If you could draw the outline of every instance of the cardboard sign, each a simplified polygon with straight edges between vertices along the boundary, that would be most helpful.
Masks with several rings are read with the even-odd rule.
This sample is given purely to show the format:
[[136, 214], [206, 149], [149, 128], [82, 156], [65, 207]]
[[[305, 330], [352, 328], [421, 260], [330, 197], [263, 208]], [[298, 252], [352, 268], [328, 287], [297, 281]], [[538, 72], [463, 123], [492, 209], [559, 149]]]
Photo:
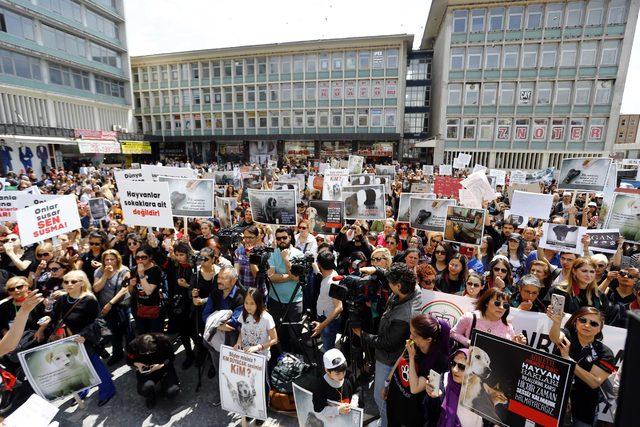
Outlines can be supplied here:
[[453, 206], [456, 201], [448, 199], [429, 199], [410, 197], [410, 227], [427, 231], [433, 231], [444, 232], [447, 213], [449, 206]]
[[[298, 426], [311, 426], [352, 427], [362, 427], [364, 416], [363, 410], [359, 408], [353, 408], [346, 414], [339, 414], [336, 409], [342, 402], [327, 401], [329, 407], [333, 407], [332, 415], [327, 415], [325, 411], [319, 412], [315, 412], [313, 401], [313, 394], [309, 391], [293, 383], [293, 392], [298, 422]], [[351, 396], [343, 396], [351, 400]]]
[[22, 245], [27, 246], [81, 228], [81, 224], [76, 201], [74, 196], [70, 195], [58, 197], [50, 201], [19, 210], [16, 214]]
[[511, 201], [511, 208], [510, 210], [512, 215], [517, 215], [547, 220], [550, 215], [554, 199], [552, 194], [543, 194], [531, 193], [520, 191], [514, 191]]
[[171, 209], [174, 216], [197, 217], [203, 217], [208, 218], [213, 216], [214, 204], [214, 180], [173, 178], [169, 177], [160, 176], [157, 181], [168, 183], [171, 205]]
[[168, 185], [166, 182], [146, 182], [124, 181], [119, 187], [119, 191], [121, 206], [123, 213], [123, 222], [128, 225], [137, 226], [173, 228], [173, 217], [171, 209], [171, 203]]
[[231, 347], [222, 345], [220, 351], [219, 368], [219, 385], [221, 405], [224, 410], [238, 414], [244, 417], [249, 417], [263, 420], [267, 419], [266, 391], [265, 387], [266, 375], [266, 356], [258, 353], [248, 353], [235, 350]]
[[594, 192], [600, 192], [604, 190], [612, 161], [612, 159], [606, 158], [574, 158], [570, 159], [563, 159], [561, 166], [558, 182], [558, 190], [584, 190]]
[[496, 185], [504, 186], [506, 182], [506, 171], [495, 169], [490, 169], [489, 174], [491, 176], [495, 176], [496, 178]]
[[519, 170], [513, 170], [510, 175], [510, 179], [509, 180], [510, 184], [523, 184], [527, 182], [527, 176], [526, 172]]
[[429, 183], [425, 182], [415, 182], [411, 183], [411, 193], [429, 193]]
[[452, 167], [452, 165], [440, 165], [438, 169], [438, 174], [441, 175], [447, 176], [451, 176], [453, 172]]
[[142, 164], [141, 168], [143, 175], [145, 181], [149, 182], [156, 181], [159, 176], [171, 177], [176, 178], [197, 178], [196, 171], [190, 168], [173, 167], [163, 166], [150, 165]]
[[323, 184], [323, 189], [322, 200], [341, 201], [342, 188], [349, 185], [349, 174], [347, 170], [339, 170], [331, 169], [333, 170], [328, 170], [324, 177]]
[[410, 222], [410, 200], [412, 197], [418, 199], [435, 199], [435, 194], [423, 193], [416, 193], [413, 192], [409, 193], [401, 193], [400, 196], [398, 206], [398, 211], [396, 221], [399, 222]]
[[433, 176], [434, 174], [434, 166], [432, 165], [423, 165], [422, 168], [423, 174], [426, 176]]
[[350, 155], [348, 159], [348, 164], [347, 168], [349, 172], [350, 175], [354, 175], [363, 173], [364, 161], [364, 157], [360, 156], [352, 155]]
[[481, 243], [484, 230], [484, 220], [486, 211], [483, 209], [475, 209], [456, 206], [448, 206], [444, 235], [444, 239], [451, 242], [474, 245], [480, 245]]
[[386, 219], [385, 199], [385, 192], [384, 185], [365, 185], [361, 186], [347, 186], [342, 189], [342, 200], [345, 206], [345, 219], [376, 220], [382, 220]]
[[323, 234], [337, 234], [344, 224], [344, 203], [340, 201], [311, 200], [309, 203], [309, 207], [306, 209], [307, 219], [309, 223], [309, 227], [312, 232]]
[[460, 182], [461, 185], [472, 193], [479, 202], [486, 201], [492, 201], [496, 198], [494, 190], [488, 180], [484, 171], [478, 171], [471, 174]]

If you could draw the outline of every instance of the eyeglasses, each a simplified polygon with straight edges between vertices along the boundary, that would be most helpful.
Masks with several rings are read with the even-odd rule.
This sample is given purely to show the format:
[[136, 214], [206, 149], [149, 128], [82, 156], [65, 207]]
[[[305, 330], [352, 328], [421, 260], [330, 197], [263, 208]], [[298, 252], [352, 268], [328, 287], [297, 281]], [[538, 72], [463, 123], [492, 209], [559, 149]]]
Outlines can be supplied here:
[[36, 257], [38, 257], [36, 258], [49, 256], [52, 254], [48, 252], [43, 252], [41, 253], [36, 253]]
[[276, 237], [276, 241], [285, 241], [289, 238], [288, 234], [287, 236], [284, 236]]
[[436, 281], [433, 279], [428, 279], [424, 278], [426, 279], [420, 279], [420, 283], [427, 284], [425, 285], [430, 285], [434, 283]]
[[478, 288], [482, 287], [482, 284], [475, 283], [469, 282], [467, 282], [466, 285], [467, 287]]
[[386, 258], [382, 257], [372, 257], [371, 260], [373, 262], [379, 262], [384, 260]]
[[457, 367], [458, 370], [464, 372], [466, 368], [466, 365], [462, 363], [454, 362], [456, 361], [451, 361], [451, 368]]
[[145, 255], [136, 255], [135, 258], [137, 260], [145, 260], [149, 259], [149, 256]]
[[600, 323], [596, 321], [585, 319], [587, 318], [581, 317], [577, 319], [579, 323], [587, 325], [586, 324], [588, 323], [591, 327], [596, 328], [600, 327]]
[[62, 269], [58, 267], [50, 267], [52, 268], [48, 268], [47, 271], [54, 273]]
[[495, 272], [508, 273], [508, 269], [504, 268], [497, 267], [493, 267], [492, 271], [493, 270]]
[[119, 234], [123, 234], [127, 231], [125, 230], [116, 230], [116, 233]]
[[17, 238], [6, 238], [8, 239], [4, 239], [3, 238], [2, 243], [15, 242], [17, 241]]
[[408, 229], [408, 227], [399, 227], [399, 230], [402, 231], [407, 231]]
[[620, 271], [619, 274], [620, 277], [624, 278], [629, 277], [631, 278], [632, 276], [630, 272], [624, 271]]
[[89, 242], [89, 245], [92, 246], [101, 246], [102, 243], [100, 242]]
[[446, 251], [442, 250], [436, 250], [435, 249], [434, 254], [441, 255], [445, 255], [446, 253]]
[[71, 279], [69, 280], [63, 280], [63, 284], [69, 284], [74, 285], [82, 281], [78, 280]]
[[495, 300], [493, 303], [495, 307], [501, 307], [505, 309], [505, 310], [509, 308], [510, 307], [508, 303], [507, 302], [503, 302], [499, 300]]
[[12, 288], [9, 288], [5, 289], [10, 293], [16, 291], [16, 290], [19, 291], [26, 287], [28, 285], [24, 285], [18, 285]]
[[390, 240], [385, 242], [389, 245], [396, 245], [396, 241], [392, 240]]

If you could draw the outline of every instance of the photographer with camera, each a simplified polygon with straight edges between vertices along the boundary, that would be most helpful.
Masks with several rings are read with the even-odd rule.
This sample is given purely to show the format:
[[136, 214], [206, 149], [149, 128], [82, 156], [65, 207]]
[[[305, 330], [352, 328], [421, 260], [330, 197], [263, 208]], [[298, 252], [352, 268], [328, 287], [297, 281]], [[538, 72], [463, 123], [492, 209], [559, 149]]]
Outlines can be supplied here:
[[354, 252], [359, 251], [365, 255], [367, 259], [371, 256], [372, 249], [366, 238], [361, 225], [359, 221], [355, 221], [353, 225], [344, 225], [334, 240], [334, 249], [338, 254], [338, 263], [341, 263], [343, 259], [347, 257]]
[[403, 263], [396, 263], [390, 267], [386, 275], [392, 294], [387, 303], [386, 309], [381, 318], [377, 334], [371, 334], [364, 332], [359, 328], [353, 328], [353, 332], [360, 337], [365, 344], [375, 349], [375, 357], [376, 361], [375, 370], [374, 398], [379, 410], [382, 427], [387, 427], [386, 403], [382, 394], [385, 388], [387, 379], [394, 363], [403, 352], [405, 343], [410, 334], [410, 327], [409, 322], [420, 303], [413, 303], [420, 298], [420, 293], [417, 289], [415, 273]]
[[322, 334], [323, 352], [326, 352], [335, 346], [336, 336], [340, 326], [340, 315], [343, 309], [342, 301], [329, 296], [329, 292], [331, 284], [338, 275], [335, 269], [335, 255], [329, 251], [325, 251], [318, 254], [316, 262], [322, 277], [319, 287], [319, 292], [316, 304], [316, 310], [318, 317], [318, 321], [312, 322], [313, 328], [312, 338]]

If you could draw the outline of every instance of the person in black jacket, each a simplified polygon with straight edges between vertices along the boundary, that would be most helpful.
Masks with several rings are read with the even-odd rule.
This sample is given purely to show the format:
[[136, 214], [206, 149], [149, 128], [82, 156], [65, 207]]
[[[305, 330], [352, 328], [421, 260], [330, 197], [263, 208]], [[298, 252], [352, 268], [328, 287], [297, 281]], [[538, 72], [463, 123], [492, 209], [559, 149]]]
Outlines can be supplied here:
[[[336, 416], [348, 414], [352, 408], [357, 408], [359, 403], [359, 398], [356, 387], [347, 374], [347, 362], [345, 357], [341, 351], [337, 349], [331, 349], [323, 354], [323, 362], [325, 373], [321, 378], [317, 378], [316, 382], [312, 386], [314, 411], [321, 414], [326, 418], [330, 420]], [[337, 406], [328, 406], [328, 400], [341, 403]]]
[[338, 264], [340, 264], [344, 258], [348, 256], [352, 253], [358, 251], [362, 252], [366, 256], [367, 260], [370, 257], [372, 250], [366, 238], [361, 226], [356, 222], [353, 226], [345, 225], [340, 231], [336, 237], [334, 243], [334, 250], [338, 252]]

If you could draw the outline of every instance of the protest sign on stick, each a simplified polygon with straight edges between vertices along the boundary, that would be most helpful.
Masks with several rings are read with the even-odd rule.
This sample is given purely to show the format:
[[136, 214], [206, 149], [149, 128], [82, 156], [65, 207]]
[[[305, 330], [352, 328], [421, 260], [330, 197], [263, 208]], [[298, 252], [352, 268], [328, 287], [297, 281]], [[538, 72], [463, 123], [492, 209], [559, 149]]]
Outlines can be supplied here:
[[313, 232], [325, 234], [337, 234], [344, 224], [344, 203], [340, 201], [311, 200], [306, 211], [307, 217], [309, 224], [309, 229]]
[[209, 218], [213, 215], [214, 201], [214, 180], [194, 179], [186, 179], [160, 176], [157, 181], [168, 183], [172, 212], [174, 216], [201, 217]]
[[297, 196], [295, 190], [257, 190], [249, 189], [248, 194], [251, 211], [254, 221], [263, 224], [297, 226], [297, 208], [296, 204]]
[[173, 217], [168, 186], [167, 182], [144, 182], [126, 181], [120, 184], [119, 191], [124, 223], [132, 226], [139, 225], [139, 226], [173, 228]]

